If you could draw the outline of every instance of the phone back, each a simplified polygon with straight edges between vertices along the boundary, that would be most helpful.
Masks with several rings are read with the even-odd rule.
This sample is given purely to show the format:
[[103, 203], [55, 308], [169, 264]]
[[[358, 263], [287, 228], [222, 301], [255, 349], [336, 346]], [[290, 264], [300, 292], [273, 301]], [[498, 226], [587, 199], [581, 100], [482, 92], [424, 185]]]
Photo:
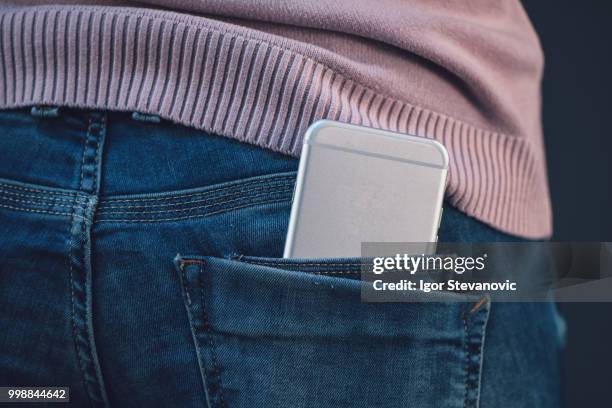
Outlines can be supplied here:
[[428, 139], [324, 120], [317, 122], [309, 128], [305, 137], [296, 184], [284, 256], [292, 258], [360, 257], [362, 242], [435, 242], [440, 221], [448, 164], [448, 156], [445, 148], [437, 142]]

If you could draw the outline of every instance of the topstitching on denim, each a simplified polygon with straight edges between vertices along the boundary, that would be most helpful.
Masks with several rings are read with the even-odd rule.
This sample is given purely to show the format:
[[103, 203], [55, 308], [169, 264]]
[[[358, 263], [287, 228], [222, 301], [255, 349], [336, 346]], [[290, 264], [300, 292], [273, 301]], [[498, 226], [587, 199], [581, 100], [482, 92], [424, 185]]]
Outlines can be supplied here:
[[280, 173], [216, 185], [188, 191], [118, 197], [107, 197], [101, 199], [97, 210], [95, 222], [160, 222], [205, 217], [257, 205], [284, 203], [290, 202], [293, 192], [295, 178], [294, 173]]
[[97, 196], [100, 188], [101, 152], [106, 130], [106, 114], [91, 113], [84, 141], [79, 184], [81, 192], [88, 193], [80, 206], [72, 206], [71, 211], [70, 245], [68, 247], [68, 252], [71, 299], [71, 320], [75, 351], [81, 373], [83, 385], [90, 399], [92, 406], [109, 406], [96, 349], [93, 330], [92, 291], [93, 272], [91, 262], [91, 225], [97, 202]]
[[0, 180], [0, 208], [17, 211], [69, 217], [73, 216], [78, 218], [83, 216], [79, 214], [73, 214], [74, 207], [82, 208], [87, 205], [88, 195], [49, 188], [44, 188], [7, 180]]
[[465, 356], [464, 379], [465, 377], [463, 405], [467, 408], [475, 408], [479, 407], [480, 401], [481, 381], [486, 329], [490, 311], [491, 303], [489, 298], [486, 297], [475, 303], [466, 303], [466, 310], [462, 316], [464, 327], [464, 338], [463, 351]]
[[229, 257], [239, 262], [275, 268], [290, 271], [296, 271], [318, 275], [359, 275], [363, 266], [367, 264], [361, 260], [347, 261], [349, 260], [314, 260], [310, 261], [302, 260], [280, 259], [268, 258], [254, 258], [241, 255]]
[[198, 356], [198, 363], [207, 400], [207, 405], [212, 408], [217, 407], [225, 408], [226, 404], [223, 392], [223, 384], [221, 378], [221, 369], [217, 355], [215, 342], [213, 338], [211, 325], [209, 321], [206, 305], [203, 281], [203, 264], [199, 261], [192, 262], [177, 258], [176, 264], [179, 274], [183, 294], [192, 331], [193, 338]]

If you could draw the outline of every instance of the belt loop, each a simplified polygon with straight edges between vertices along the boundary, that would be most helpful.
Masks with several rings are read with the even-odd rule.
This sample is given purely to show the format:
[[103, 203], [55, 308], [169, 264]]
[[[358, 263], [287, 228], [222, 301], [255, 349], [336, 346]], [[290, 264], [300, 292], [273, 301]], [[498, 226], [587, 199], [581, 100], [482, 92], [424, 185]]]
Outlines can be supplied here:
[[40, 118], [55, 118], [59, 116], [59, 107], [55, 106], [49, 106], [37, 105], [32, 107], [30, 112], [32, 116]]
[[156, 123], [160, 123], [161, 119], [160, 117], [155, 115], [145, 114], [137, 112], [133, 112], [132, 115], [132, 119], [138, 121], [143, 122]]

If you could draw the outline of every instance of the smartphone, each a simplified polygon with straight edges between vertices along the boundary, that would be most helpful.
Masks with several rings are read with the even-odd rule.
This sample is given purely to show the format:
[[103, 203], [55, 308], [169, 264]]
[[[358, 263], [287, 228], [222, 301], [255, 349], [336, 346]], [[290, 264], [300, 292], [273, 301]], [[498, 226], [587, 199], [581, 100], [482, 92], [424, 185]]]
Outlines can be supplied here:
[[326, 120], [315, 122], [309, 127], [305, 136], [296, 183], [284, 253], [284, 258], [315, 258], [360, 257], [362, 242], [398, 242], [433, 243], [437, 241], [437, 234], [442, 214], [442, 205], [448, 167], [448, 154], [443, 145], [435, 141], [424, 138]]

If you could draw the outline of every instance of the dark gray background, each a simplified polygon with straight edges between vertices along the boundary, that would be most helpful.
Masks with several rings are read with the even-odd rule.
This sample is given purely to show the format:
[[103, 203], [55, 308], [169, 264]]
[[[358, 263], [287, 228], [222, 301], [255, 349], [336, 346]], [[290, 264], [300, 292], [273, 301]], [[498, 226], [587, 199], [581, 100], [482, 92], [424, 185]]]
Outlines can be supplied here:
[[[555, 220], [554, 241], [612, 241], [612, 167], [610, 159], [612, 152], [612, 136], [607, 123], [612, 117], [610, 98], [612, 89], [612, 7], [606, 0], [580, 2], [565, 0], [524, 0], [523, 3], [542, 41], [546, 62], [543, 90], [543, 115], [550, 184]], [[566, 407], [612, 407], [612, 303], [598, 304], [565, 303], [558, 305], [568, 324], [568, 339], [564, 362], [564, 399]]]

